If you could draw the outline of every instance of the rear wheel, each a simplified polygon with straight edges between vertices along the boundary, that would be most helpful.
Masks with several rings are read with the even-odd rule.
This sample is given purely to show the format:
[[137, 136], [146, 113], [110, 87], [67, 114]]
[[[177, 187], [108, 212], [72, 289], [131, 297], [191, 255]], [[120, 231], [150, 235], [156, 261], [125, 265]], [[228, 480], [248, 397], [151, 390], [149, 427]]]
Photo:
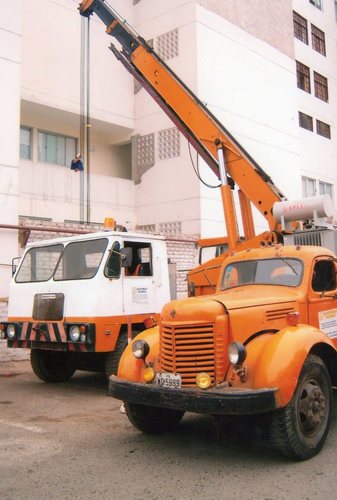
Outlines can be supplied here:
[[314, 355], [309, 355], [303, 366], [293, 398], [287, 406], [279, 410], [272, 415], [270, 431], [273, 445], [286, 456], [301, 460], [305, 460], [313, 456], [319, 452], [323, 445], [327, 435], [329, 428], [331, 416], [331, 407], [332, 393], [330, 377], [325, 365], [321, 358]]
[[76, 370], [71, 357], [71, 353], [65, 352], [45, 350], [35, 349], [31, 349], [30, 358], [31, 364], [33, 371], [37, 377], [46, 382], [64, 382], [70, 379]]
[[147, 434], [159, 434], [171, 431], [174, 428], [178, 425], [184, 415], [184, 411], [173, 410], [164, 408], [160, 408], [131, 403], [125, 403], [125, 411], [132, 425], [141, 431]]

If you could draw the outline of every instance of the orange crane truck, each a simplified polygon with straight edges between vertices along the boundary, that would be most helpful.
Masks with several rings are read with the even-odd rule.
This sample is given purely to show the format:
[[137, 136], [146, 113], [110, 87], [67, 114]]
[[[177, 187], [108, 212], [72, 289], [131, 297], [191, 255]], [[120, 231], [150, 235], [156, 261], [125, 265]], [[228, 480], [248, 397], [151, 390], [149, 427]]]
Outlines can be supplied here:
[[[337, 382], [337, 261], [336, 257], [337, 231], [330, 227], [322, 227], [313, 232], [300, 225], [298, 220], [318, 219], [330, 213], [325, 207], [327, 199], [314, 199], [293, 203], [287, 202], [268, 176], [198, 99], [135, 32], [102, 0], [85, 0], [79, 6], [80, 13], [87, 17], [94, 13], [107, 25], [107, 32], [122, 45], [121, 52], [111, 45], [113, 52], [127, 69], [147, 90], [169, 116], [213, 171], [219, 176], [228, 237], [202, 242], [202, 248], [212, 247], [220, 254], [210, 264], [202, 263], [189, 285], [197, 296], [170, 302], [163, 307], [159, 324], [142, 332], [128, 346], [121, 357], [117, 376], [109, 377], [109, 391], [112, 396], [125, 402], [126, 413], [131, 423], [145, 433], [160, 433], [170, 430], [179, 423], [186, 411], [212, 415], [219, 421], [226, 422], [226, 417], [262, 416], [270, 441], [281, 453], [294, 459], [305, 460], [320, 452], [328, 433], [332, 410], [332, 388]], [[232, 192], [235, 183], [239, 188], [244, 231], [244, 242], [238, 235]], [[256, 237], [249, 202], [254, 204], [268, 222], [270, 230]], [[204, 297], [205, 290], [212, 293]]]

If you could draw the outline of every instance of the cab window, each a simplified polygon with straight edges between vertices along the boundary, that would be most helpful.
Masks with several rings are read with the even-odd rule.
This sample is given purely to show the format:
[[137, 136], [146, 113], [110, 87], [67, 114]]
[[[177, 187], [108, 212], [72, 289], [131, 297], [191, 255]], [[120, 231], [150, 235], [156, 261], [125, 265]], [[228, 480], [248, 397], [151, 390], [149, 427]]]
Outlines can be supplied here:
[[115, 278], [119, 278], [121, 273], [121, 260], [120, 247], [120, 243], [116, 241], [113, 245], [108, 257], [104, 270], [104, 274], [106, 277], [114, 279]]
[[313, 272], [312, 281], [312, 287], [313, 291], [318, 292], [324, 292], [334, 290], [336, 289], [336, 271], [334, 263], [332, 260], [320, 260], [315, 263]]
[[125, 268], [125, 276], [153, 276], [152, 261], [152, 249], [150, 243], [142, 242], [132, 242], [124, 241], [124, 248], [129, 250], [129, 255], [128, 264]]

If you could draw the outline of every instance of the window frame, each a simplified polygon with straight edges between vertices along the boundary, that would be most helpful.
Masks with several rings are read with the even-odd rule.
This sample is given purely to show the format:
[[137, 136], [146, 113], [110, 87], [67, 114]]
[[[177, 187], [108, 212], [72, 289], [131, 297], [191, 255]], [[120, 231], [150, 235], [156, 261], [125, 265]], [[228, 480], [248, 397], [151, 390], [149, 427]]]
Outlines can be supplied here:
[[[78, 142], [78, 138], [55, 132], [48, 131], [43, 129], [38, 129], [38, 162], [61, 166], [69, 166], [77, 151]], [[52, 136], [58, 138], [64, 139], [64, 148], [63, 161], [61, 162], [48, 160], [46, 152], [47, 150], [47, 145], [40, 147], [40, 135], [48, 136]], [[74, 141], [74, 145], [73, 150], [70, 155], [67, 156], [67, 140]], [[57, 147], [56, 149], [56, 157], [57, 155]]]
[[316, 133], [319, 135], [328, 139], [331, 139], [331, 129], [330, 125], [320, 120], [316, 119]]
[[[299, 120], [299, 125], [300, 127], [309, 131], [313, 132], [313, 117], [304, 113], [300, 111], [298, 112]], [[305, 126], [309, 123], [311, 125], [307, 126]], [[311, 120], [306, 120], [309, 119]]]
[[302, 16], [296, 12], [294, 10], [293, 13], [293, 22], [294, 34], [295, 38], [296, 38], [301, 41], [307, 45], [309, 44], [308, 25], [308, 21]]
[[326, 48], [325, 37], [325, 33], [316, 26], [312, 24], [311, 25], [311, 36], [312, 48], [317, 52], [323, 55], [324, 56], [326, 56]]
[[[32, 160], [33, 142], [33, 128], [28, 126], [22, 125], [20, 125], [20, 159], [25, 160], [31, 161]], [[29, 157], [23, 157], [21, 154], [21, 146], [24, 146], [21, 141], [21, 130], [24, 130], [29, 132], [29, 153]]]
[[[323, 181], [319, 180], [319, 194], [321, 195], [328, 194], [330, 197], [333, 202], [333, 187], [334, 187], [332, 183], [330, 183]], [[328, 190], [325, 188], [329, 187], [329, 189]], [[324, 189], [321, 189], [322, 188]], [[329, 191], [331, 192], [328, 192]]]
[[314, 88], [314, 95], [319, 99], [325, 102], [328, 102], [329, 100], [328, 83], [328, 79], [322, 75], [315, 71], [313, 72]]
[[[316, 179], [306, 176], [301, 176], [302, 188], [302, 193], [303, 197], [307, 197], [316, 196], [317, 190], [317, 186]], [[312, 193], [308, 193], [308, 188], [307, 190], [308, 185], [312, 185], [314, 189], [314, 192]]]
[[297, 83], [297, 87], [302, 90], [308, 93], [311, 93], [311, 86], [310, 69], [309, 67], [298, 61], [296, 61], [296, 67]]
[[311, 4], [318, 9], [322, 11], [323, 11], [323, 0], [309, 0], [310, 5]]

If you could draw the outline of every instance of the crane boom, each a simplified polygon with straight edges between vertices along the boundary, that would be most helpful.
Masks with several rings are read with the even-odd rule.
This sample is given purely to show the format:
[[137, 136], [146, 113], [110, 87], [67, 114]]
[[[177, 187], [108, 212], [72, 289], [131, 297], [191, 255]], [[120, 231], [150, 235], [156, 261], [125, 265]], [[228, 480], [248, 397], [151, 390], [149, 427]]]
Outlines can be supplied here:
[[[262, 168], [257, 164], [239, 143], [198, 98], [165, 63], [145, 41], [110, 7], [102, 0], [84, 0], [79, 7], [81, 15], [88, 17], [94, 13], [99, 17], [106, 26], [106, 32], [117, 40], [123, 49], [119, 50], [112, 44], [110, 48], [125, 67], [141, 84], [171, 119], [180, 131], [193, 146], [209, 167], [226, 186], [227, 192], [234, 182], [246, 197], [259, 211], [267, 221], [271, 231], [275, 229], [276, 225], [272, 209], [275, 202], [285, 199], [285, 197]], [[223, 200], [227, 198], [227, 205], [224, 209], [228, 231], [228, 219], [233, 211], [228, 193], [224, 193]], [[221, 161], [219, 151], [223, 155], [225, 175], [221, 175]], [[239, 241], [238, 235], [234, 234], [234, 238]]]

